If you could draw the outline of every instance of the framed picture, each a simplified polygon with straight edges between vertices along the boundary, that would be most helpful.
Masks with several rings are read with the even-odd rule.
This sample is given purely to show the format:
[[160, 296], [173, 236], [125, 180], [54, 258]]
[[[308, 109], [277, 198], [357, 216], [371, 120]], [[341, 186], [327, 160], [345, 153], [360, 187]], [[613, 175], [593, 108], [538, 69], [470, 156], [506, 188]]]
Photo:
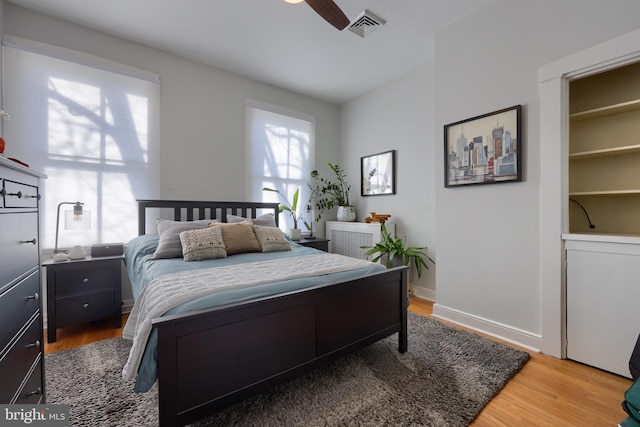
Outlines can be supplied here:
[[367, 196], [391, 194], [395, 194], [395, 150], [391, 150], [383, 153], [361, 157], [361, 196]]
[[454, 123], [444, 126], [444, 132], [445, 156], [444, 161], [445, 187], [454, 187], [477, 184], [489, 184], [522, 181], [522, 168], [521, 105], [511, 107]]

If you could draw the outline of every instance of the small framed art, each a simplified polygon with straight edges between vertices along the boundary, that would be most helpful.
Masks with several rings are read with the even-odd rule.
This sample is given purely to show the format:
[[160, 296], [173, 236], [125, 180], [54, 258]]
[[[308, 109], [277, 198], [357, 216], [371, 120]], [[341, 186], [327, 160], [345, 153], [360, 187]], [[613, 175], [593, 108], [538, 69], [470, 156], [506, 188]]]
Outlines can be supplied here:
[[477, 184], [489, 184], [522, 181], [522, 167], [521, 104], [450, 124], [444, 126], [445, 159], [444, 157], [445, 187], [454, 187]]
[[367, 196], [391, 194], [395, 194], [395, 149], [390, 151], [363, 157], [361, 159], [361, 196]]

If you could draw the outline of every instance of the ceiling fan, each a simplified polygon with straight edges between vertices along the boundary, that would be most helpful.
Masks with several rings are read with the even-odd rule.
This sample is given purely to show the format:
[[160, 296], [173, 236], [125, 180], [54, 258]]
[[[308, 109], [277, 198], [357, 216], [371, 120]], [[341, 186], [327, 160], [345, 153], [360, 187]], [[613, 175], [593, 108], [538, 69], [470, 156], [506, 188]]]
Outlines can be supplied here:
[[299, 3], [304, 1], [323, 18], [332, 25], [339, 30], [342, 30], [348, 26], [350, 22], [348, 18], [336, 4], [333, 0], [284, 0], [289, 3]]

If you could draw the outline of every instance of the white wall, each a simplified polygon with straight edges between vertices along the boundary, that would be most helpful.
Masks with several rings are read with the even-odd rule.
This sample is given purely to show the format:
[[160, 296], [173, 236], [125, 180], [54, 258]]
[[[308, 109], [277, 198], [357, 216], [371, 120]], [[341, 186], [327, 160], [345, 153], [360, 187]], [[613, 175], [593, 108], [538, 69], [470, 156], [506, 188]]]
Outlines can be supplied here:
[[[244, 103], [247, 98], [277, 105], [313, 116], [316, 120], [316, 164], [335, 162], [339, 155], [340, 135], [339, 107], [173, 55], [22, 8], [0, 0], [3, 33], [95, 55], [160, 75], [161, 85], [161, 188], [161, 199], [221, 200], [244, 201], [244, 140]], [[126, 311], [132, 304], [132, 294], [127, 279], [123, 283], [123, 298]], [[12, 156], [8, 148], [6, 155]]]
[[[340, 157], [354, 183], [359, 175], [360, 156], [392, 149], [398, 150], [398, 193], [394, 196], [355, 198], [361, 220], [371, 210], [390, 214], [398, 223], [400, 235], [407, 235], [411, 244], [429, 244], [431, 254], [437, 253], [437, 266], [417, 284], [418, 295], [436, 297], [435, 314], [535, 348], [542, 348], [541, 313], [539, 197], [541, 175], [544, 171], [539, 148], [539, 69], [544, 64], [639, 27], [640, 3], [636, 0], [569, 0], [555, 1], [496, 0], [439, 32], [435, 40], [435, 61], [342, 106], [342, 148]], [[523, 104], [524, 182], [518, 183], [444, 189], [444, 172], [443, 125], [511, 106]]]
[[244, 200], [244, 102], [249, 98], [299, 111], [316, 118], [316, 161], [319, 165], [336, 159], [339, 153], [340, 135], [339, 107], [173, 55], [22, 8], [7, 2], [4, 7], [5, 34], [12, 35], [88, 53], [159, 74], [161, 82], [161, 197], [165, 199]]
[[[604, 2], [597, 0], [555, 0], [527, 1], [497, 0], [441, 31], [436, 37], [436, 118], [436, 135], [440, 137], [442, 127], [446, 124], [516, 104], [523, 104], [524, 182], [463, 188], [444, 189], [441, 177], [436, 185], [438, 269], [436, 313], [502, 335], [510, 335], [529, 346], [541, 347], [541, 329], [539, 210], [540, 177], [546, 167], [540, 161], [539, 138], [539, 67], [551, 61], [639, 27], [640, 3], [635, 0], [620, 0]], [[443, 164], [436, 161], [438, 178], [443, 175]], [[437, 143], [437, 158], [444, 156], [442, 145]]]
[[[439, 140], [434, 137], [434, 63], [428, 63], [397, 79], [342, 106], [342, 149], [340, 157], [352, 187], [351, 198], [357, 208], [358, 220], [362, 221], [372, 211], [391, 214], [391, 221], [396, 222], [396, 236], [405, 238], [409, 246], [427, 246], [429, 255], [435, 259], [436, 236], [435, 203], [436, 170], [435, 145]], [[360, 157], [396, 149], [396, 195], [360, 197]], [[435, 300], [435, 273], [437, 266], [430, 265], [430, 269], [419, 278], [414, 273], [414, 290], [417, 296]]]

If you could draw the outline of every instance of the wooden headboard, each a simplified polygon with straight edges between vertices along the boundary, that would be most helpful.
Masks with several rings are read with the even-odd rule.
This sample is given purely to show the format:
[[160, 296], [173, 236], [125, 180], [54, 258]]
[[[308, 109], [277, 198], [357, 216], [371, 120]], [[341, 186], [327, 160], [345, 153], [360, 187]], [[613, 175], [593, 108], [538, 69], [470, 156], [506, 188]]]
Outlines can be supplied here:
[[146, 208], [167, 208], [173, 210], [173, 219], [176, 221], [189, 221], [207, 219], [216, 219], [225, 223], [228, 214], [240, 216], [247, 218], [255, 218], [260, 215], [271, 212], [274, 213], [275, 221], [277, 226], [279, 217], [278, 203], [253, 202], [228, 202], [206, 201], [164, 200], [137, 200], [138, 204], [138, 232], [140, 236], [146, 233]]

